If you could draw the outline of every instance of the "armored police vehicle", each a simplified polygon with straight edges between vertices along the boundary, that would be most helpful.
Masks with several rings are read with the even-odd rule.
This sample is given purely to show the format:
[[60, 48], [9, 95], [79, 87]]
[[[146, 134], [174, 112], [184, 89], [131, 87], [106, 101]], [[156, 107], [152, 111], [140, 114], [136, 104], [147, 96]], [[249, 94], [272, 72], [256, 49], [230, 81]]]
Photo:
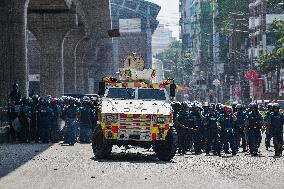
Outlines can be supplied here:
[[[95, 130], [93, 136], [92, 146], [95, 157], [99, 159], [108, 157], [111, 153], [113, 145], [122, 146], [138, 146], [148, 149], [153, 148], [157, 156], [160, 160], [169, 161], [174, 157], [176, 150], [174, 141], [173, 118], [173, 113], [169, 100], [175, 96], [175, 86], [172, 80], [167, 80], [162, 83], [152, 83], [155, 76], [155, 70], [149, 69], [144, 69], [144, 61], [142, 57], [134, 53], [127, 57], [124, 63], [124, 68], [119, 70], [119, 80], [105, 76], [100, 84], [100, 89], [99, 93], [102, 97], [101, 107], [99, 113], [99, 125]], [[171, 91], [169, 96], [167, 91]]]

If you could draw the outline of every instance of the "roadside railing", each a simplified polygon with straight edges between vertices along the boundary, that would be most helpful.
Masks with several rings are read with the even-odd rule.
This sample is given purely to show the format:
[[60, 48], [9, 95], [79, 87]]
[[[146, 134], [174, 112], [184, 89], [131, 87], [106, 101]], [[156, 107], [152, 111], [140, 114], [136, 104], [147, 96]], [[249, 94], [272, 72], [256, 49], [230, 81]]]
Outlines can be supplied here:
[[0, 107], [0, 144], [9, 142], [9, 126], [8, 121], [7, 108], [4, 108]]
[[5, 108], [0, 107], [0, 127], [3, 127], [8, 125], [8, 120], [7, 109]]

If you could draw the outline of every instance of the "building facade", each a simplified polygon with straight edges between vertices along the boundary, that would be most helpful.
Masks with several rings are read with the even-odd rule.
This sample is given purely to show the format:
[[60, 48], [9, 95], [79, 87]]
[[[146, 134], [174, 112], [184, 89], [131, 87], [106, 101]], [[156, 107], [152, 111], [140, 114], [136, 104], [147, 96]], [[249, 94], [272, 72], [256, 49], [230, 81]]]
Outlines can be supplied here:
[[152, 37], [152, 52], [153, 56], [158, 55], [156, 54], [160, 53], [169, 47], [169, 46], [175, 39], [172, 35], [173, 32], [168, 28], [164, 27], [166, 26], [162, 24], [159, 24], [158, 28], [157, 28]]
[[180, 16], [181, 14], [180, 25], [181, 31], [180, 38], [182, 39], [183, 47], [183, 51], [186, 52], [190, 51], [192, 54], [193, 70], [192, 77], [190, 82], [190, 86], [195, 94], [194, 97], [195, 99], [206, 100], [212, 100], [212, 83], [214, 74], [213, 71], [213, 26], [212, 7], [208, 1], [198, 0], [180, 0]]
[[[251, 3], [249, 4], [250, 12], [249, 26], [250, 32], [250, 47], [248, 51], [249, 57], [251, 64], [251, 68], [255, 67], [259, 65], [258, 61], [261, 56], [262, 55], [269, 52], [272, 52], [275, 48], [276, 41], [275, 40], [269, 31], [270, 26], [276, 18], [277, 19], [284, 20], [284, 15], [282, 11], [278, 7], [272, 6], [265, 0], [251, 0]], [[272, 97], [273, 99], [277, 96], [283, 96], [284, 90], [282, 87], [281, 83], [283, 83], [284, 78], [282, 77], [279, 79], [281, 80], [280, 84], [280, 94], [276, 94], [277, 88], [276, 77], [275, 73], [267, 73], [260, 78], [255, 82], [250, 82], [250, 94], [252, 99], [263, 99]]]

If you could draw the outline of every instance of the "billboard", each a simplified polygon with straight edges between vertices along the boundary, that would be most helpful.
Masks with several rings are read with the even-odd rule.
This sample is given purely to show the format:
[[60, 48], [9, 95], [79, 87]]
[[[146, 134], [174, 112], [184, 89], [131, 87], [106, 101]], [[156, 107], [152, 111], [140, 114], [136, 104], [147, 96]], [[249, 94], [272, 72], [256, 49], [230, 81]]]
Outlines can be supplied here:
[[137, 32], [141, 32], [141, 19], [139, 18], [134, 18], [132, 19], [119, 19], [119, 29], [121, 33], [126, 33]]

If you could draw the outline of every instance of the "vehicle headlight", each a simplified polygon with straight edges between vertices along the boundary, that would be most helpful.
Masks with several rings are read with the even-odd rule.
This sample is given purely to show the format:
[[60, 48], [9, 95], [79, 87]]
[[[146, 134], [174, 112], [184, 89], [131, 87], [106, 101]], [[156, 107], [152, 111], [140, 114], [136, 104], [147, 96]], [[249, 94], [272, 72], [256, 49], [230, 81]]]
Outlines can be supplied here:
[[116, 120], [116, 116], [114, 115], [104, 115], [104, 119], [103, 119], [105, 123], [116, 123], [117, 121]]
[[167, 120], [166, 121], [166, 117], [157, 117], [156, 119], [156, 123], [159, 124], [166, 124]]

